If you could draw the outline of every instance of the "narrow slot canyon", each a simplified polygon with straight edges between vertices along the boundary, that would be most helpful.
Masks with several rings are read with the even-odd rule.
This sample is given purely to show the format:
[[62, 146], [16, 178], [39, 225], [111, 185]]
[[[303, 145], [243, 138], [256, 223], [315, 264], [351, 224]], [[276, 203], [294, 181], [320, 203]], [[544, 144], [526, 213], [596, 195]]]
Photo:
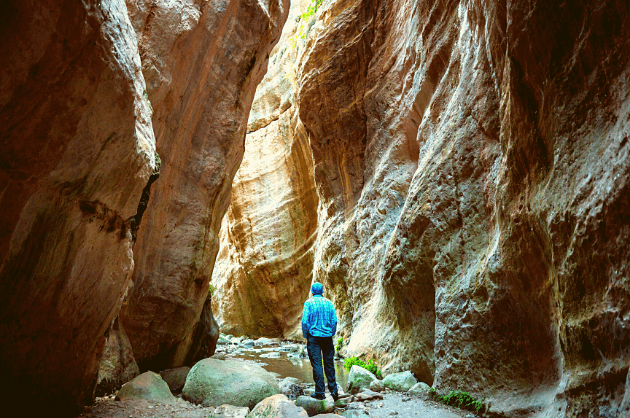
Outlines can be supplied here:
[[[308, 417], [566, 418], [630, 416], [630, 4], [624, 0], [559, 1], [507, 0], [8, 0], [0, 4], [0, 274], [0, 416], [98, 418], [157, 417], [187, 418]], [[301, 317], [314, 283], [321, 283], [337, 314], [334, 366], [340, 398], [311, 399], [317, 394]]]

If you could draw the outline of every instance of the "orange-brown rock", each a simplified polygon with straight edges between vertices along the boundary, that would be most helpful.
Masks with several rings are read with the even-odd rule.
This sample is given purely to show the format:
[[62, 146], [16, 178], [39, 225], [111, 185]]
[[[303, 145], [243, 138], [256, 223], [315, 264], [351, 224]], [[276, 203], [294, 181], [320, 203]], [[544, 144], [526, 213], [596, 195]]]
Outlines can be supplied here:
[[317, 197], [313, 175], [313, 168], [308, 139], [293, 105], [295, 91], [294, 66], [298, 51], [290, 46], [289, 39], [295, 36], [297, 17], [310, 5], [310, 0], [292, 1], [289, 17], [278, 45], [271, 54], [269, 70], [257, 90], [249, 120], [243, 160], [234, 179], [230, 206], [221, 226], [221, 247], [211, 281], [215, 289], [212, 299], [223, 333], [254, 336], [281, 336], [292, 339], [301, 336], [301, 321], [302, 304], [307, 297], [313, 265], [313, 246], [317, 230]]
[[134, 285], [121, 317], [141, 370], [158, 370], [182, 365], [191, 350], [194, 330], [207, 297], [211, 273], [218, 248], [218, 229], [228, 205], [232, 179], [242, 158], [247, 118], [256, 87], [266, 72], [268, 55], [278, 39], [288, 12], [288, 0], [231, 0], [210, 2], [188, 0], [176, 3], [164, 1], [129, 1], [130, 15], [136, 29], [148, 95], [153, 107], [153, 124], [161, 162], [160, 179], [154, 183], [134, 249], [135, 269], [132, 278]]
[[6, 414], [15, 406], [23, 417], [38, 409], [61, 414], [73, 411], [91, 400], [106, 332], [116, 315], [133, 269], [131, 231], [142, 192], [155, 168], [155, 144], [135, 36], [122, 1], [25, 1], [4, 1], [0, 7], [0, 122], [0, 336], [0, 392]]
[[[307, 130], [319, 203], [317, 238], [313, 248], [313, 278], [322, 281], [341, 316], [342, 335], [349, 336], [347, 353], [374, 357], [387, 372], [408, 369], [440, 390], [461, 389], [492, 400], [493, 409], [513, 414], [539, 414], [547, 416], [620, 416], [630, 365], [630, 283], [629, 279], [630, 91], [630, 10], [625, 2], [601, 0], [593, 2], [498, 1], [490, 2], [338, 0], [324, 3], [296, 61], [297, 97], [291, 103], [300, 120], [292, 124], [295, 133]], [[251, 242], [230, 250], [231, 266], [247, 266], [255, 239], [246, 235], [272, 236], [275, 223], [237, 228], [231, 243]], [[275, 288], [259, 278], [257, 294]], [[257, 201], [243, 193], [240, 202]], [[237, 214], [227, 220], [245, 223]], [[290, 196], [295, 189], [275, 192]]]

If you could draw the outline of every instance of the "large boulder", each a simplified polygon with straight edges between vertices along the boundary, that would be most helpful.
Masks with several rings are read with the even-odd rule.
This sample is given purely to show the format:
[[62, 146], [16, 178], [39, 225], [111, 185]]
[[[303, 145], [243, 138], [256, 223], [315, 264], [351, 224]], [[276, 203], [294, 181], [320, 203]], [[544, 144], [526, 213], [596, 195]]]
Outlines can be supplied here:
[[166, 383], [159, 375], [150, 371], [144, 373], [123, 385], [116, 396], [116, 400], [124, 401], [127, 400], [147, 400], [165, 403], [171, 403], [176, 400]]
[[350, 371], [348, 379], [348, 387], [347, 391], [354, 394], [357, 393], [363, 389], [369, 389], [372, 382], [378, 381], [377, 377], [372, 373], [365, 369], [357, 365], [353, 365]]
[[184, 366], [179, 368], [164, 370], [159, 373], [162, 378], [167, 384], [172, 393], [175, 394], [181, 393], [182, 390], [186, 381], [187, 376], [191, 369], [192, 368]]
[[249, 418], [298, 418], [302, 417], [306, 418], [308, 416], [306, 411], [304, 408], [297, 406], [292, 402], [283, 394], [279, 394], [267, 398], [257, 404], [248, 417]]
[[273, 375], [259, 366], [233, 360], [220, 360], [210, 358], [199, 361], [195, 364], [188, 375], [182, 394], [185, 400], [205, 406], [213, 406], [228, 404], [236, 406], [254, 408], [257, 403], [270, 396], [279, 394], [280, 390]]
[[383, 384], [385, 388], [387, 388], [398, 391], [405, 392], [409, 390], [417, 383], [416, 379], [410, 371], [405, 371], [407, 372], [394, 373], [387, 376], [383, 380]]

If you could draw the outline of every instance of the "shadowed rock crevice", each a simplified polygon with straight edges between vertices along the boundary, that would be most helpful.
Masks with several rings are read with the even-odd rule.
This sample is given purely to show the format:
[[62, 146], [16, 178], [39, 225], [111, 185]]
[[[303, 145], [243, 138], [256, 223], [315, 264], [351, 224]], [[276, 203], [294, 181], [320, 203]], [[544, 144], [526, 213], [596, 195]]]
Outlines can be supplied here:
[[158, 154], [156, 153], [156, 169], [150, 176], [146, 186], [144, 187], [136, 213], [130, 221], [130, 225], [133, 241], [135, 242], [137, 238], [137, 232], [140, 226], [143, 215], [147, 208], [149, 202], [150, 196], [151, 187], [154, 182], [159, 178], [161, 165]]

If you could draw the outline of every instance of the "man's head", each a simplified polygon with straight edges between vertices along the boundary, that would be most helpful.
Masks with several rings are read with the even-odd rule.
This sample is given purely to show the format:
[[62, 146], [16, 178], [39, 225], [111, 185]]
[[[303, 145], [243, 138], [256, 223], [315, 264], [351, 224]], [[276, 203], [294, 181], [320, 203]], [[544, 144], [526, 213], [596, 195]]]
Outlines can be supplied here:
[[315, 282], [311, 287], [311, 293], [314, 295], [321, 295], [323, 292], [323, 286], [321, 283], [317, 282]]

